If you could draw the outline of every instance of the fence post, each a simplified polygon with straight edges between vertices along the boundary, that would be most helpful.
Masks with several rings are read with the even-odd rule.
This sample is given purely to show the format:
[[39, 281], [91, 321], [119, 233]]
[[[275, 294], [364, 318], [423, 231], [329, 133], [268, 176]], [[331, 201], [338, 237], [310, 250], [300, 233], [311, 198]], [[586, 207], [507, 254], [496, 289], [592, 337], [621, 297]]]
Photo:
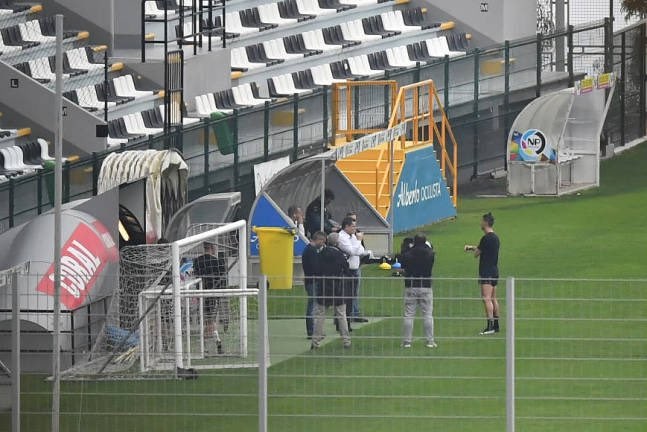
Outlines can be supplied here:
[[506, 279], [506, 432], [515, 432], [515, 427], [515, 357], [515, 280], [513, 276]]
[[329, 92], [328, 86], [323, 86], [322, 103], [323, 106], [322, 109], [323, 117], [322, 121], [323, 143], [323, 148], [326, 149], [328, 145], [329, 138], [328, 131], [329, 116], [328, 107], [328, 90]]
[[[354, 125], [350, 125], [349, 129], [360, 129], [360, 87], [355, 85], [353, 92], [353, 108], [354, 114], [353, 119]], [[352, 139], [356, 138], [353, 135]], [[350, 91], [348, 95], [350, 98]]]
[[[384, 123], [385, 127], [388, 127], [390, 121], [391, 111], [392, 107], [390, 106], [391, 102], [391, 86], [385, 84], [383, 92], [384, 118]], [[389, 78], [384, 78], [387, 79]]]
[[42, 200], [43, 190], [42, 186], [43, 178], [42, 170], [38, 170], [36, 174], [37, 184], [37, 213], [38, 215], [42, 214]]
[[9, 215], [8, 213], [9, 228], [12, 228], [14, 226], [15, 198], [15, 182], [13, 178], [10, 178], [9, 181]]
[[448, 118], [449, 116], [449, 93], [450, 81], [449, 77], [450, 71], [450, 59], [449, 55], [445, 55], [444, 60], [444, 87], [443, 91], [444, 105], [444, 110]]
[[293, 143], [292, 158], [292, 162], [296, 161], [298, 157], [299, 137], [299, 95], [294, 93], [293, 106]]
[[63, 182], [62, 189], [62, 202], [67, 204], [70, 200], [70, 164], [66, 162], [63, 167], [62, 178]]
[[620, 117], [620, 145], [624, 147], [626, 138], [625, 116], [626, 102], [626, 88], [625, 84], [627, 79], [626, 72], [626, 32], [621, 32], [621, 55], [620, 76], [619, 85]]
[[263, 160], [268, 162], [269, 158], [269, 126], [270, 106], [270, 102], [266, 100], [264, 104], [263, 115], [263, 128], [264, 132], [263, 139]]
[[238, 119], [239, 117], [238, 110], [234, 110], [233, 116], [234, 126], [233, 136], [234, 146], [234, 162], [233, 173], [234, 179], [233, 186], [234, 186], [233, 190], [238, 190], [239, 178], [239, 134], [238, 127], [239, 129]]
[[647, 121], [646, 117], [647, 113], [647, 104], [645, 94], [646, 90], [645, 85], [645, 81], [647, 78], [645, 75], [647, 50], [645, 38], [647, 37], [646, 33], [647, 23], [643, 23], [640, 27], [639, 59], [640, 72], [639, 83], [639, 96], [640, 122], [639, 126], [640, 130], [640, 136], [645, 135], [647, 126]]
[[209, 138], [210, 131], [211, 119], [204, 120], [203, 133], [203, 152], [204, 156], [203, 161], [203, 190], [206, 195], [209, 191], [209, 183], [210, 163]]
[[473, 62], [474, 60], [474, 73], [473, 77], [474, 81], [473, 85], [474, 89], [473, 98], [473, 160], [473, 168], [472, 179], [476, 178], [478, 174], [478, 159], [479, 155], [478, 148], [479, 139], [478, 134], [479, 102], [479, 76], [480, 52], [478, 48], [474, 50]]
[[573, 36], [574, 26], [569, 24], [568, 28], [567, 39], [568, 51], [567, 56], [568, 78], [568, 87], [574, 87], [574, 76], [573, 53]]
[[95, 196], [98, 194], [98, 176], [100, 171], [100, 167], [98, 161], [97, 153], [96, 152], [92, 152], [92, 195]]
[[268, 409], [267, 405], [268, 389], [268, 377], [267, 373], [268, 361], [268, 338], [267, 315], [267, 276], [263, 275], [261, 279], [258, 296], [259, 320], [259, 344], [258, 361], [259, 371], [258, 394], [258, 404], [259, 408], [258, 421], [258, 432], [267, 432], [268, 422]]
[[536, 35], [536, 97], [540, 97], [541, 95], [542, 75], [541, 77], [543, 62], [542, 58], [543, 44], [543, 34], [538, 32]]
[[[108, 55], [107, 51], [108, 50], [104, 51], [104, 80], [103, 85], [106, 90], [108, 89], [108, 74], [109, 70], [108, 61]], [[104, 120], [107, 124], [108, 120], [108, 97], [104, 97]]]
[[20, 390], [21, 378], [21, 361], [20, 312], [20, 308], [18, 282], [18, 272], [15, 267], [11, 272], [12, 298], [12, 390], [13, 395], [12, 408], [12, 432], [20, 432], [21, 428], [20, 421], [21, 408], [20, 403], [21, 388]]
[[614, 46], [613, 27], [612, 22], [610, 18], [604, 18], [604, 33], [605, 41], [604, 46], [605, 72], [611, 72], [613, 69], [613, 58]]
[[[504, 130], [503, 149], [504, 169], [507, 170], [507, 145], [509, 130], [509, 123], [508, 119], [509, 111], [509, 102], [510, 80], [510, 43], [507, 39], [504, 43], [504, 117]], [[540, 77], [541, 73], [539, 71], [538, 76]]]

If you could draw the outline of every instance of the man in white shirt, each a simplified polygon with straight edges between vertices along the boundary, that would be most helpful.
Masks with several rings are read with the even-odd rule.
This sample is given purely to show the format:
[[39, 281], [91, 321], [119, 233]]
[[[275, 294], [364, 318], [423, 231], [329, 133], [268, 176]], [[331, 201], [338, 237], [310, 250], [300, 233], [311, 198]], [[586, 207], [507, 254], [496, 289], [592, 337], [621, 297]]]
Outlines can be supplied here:
[[352, 299], [357, 299], [359, 295], [358, 289], [360, 273], [360, 266], [361, 256], [370, 255], [370, 251], [367, 251], [362, 245], [362, 240], [363, 234], [356, 234], [356, 222], [350, 217], [346, 217], [342, 222], [339, 234], [339, 239], [338, 248], [347, 256], [351, 277], [349, 281], [349, 292], [352, 296], [347, 305], [347, 317], [350, 321], [352, 313]]

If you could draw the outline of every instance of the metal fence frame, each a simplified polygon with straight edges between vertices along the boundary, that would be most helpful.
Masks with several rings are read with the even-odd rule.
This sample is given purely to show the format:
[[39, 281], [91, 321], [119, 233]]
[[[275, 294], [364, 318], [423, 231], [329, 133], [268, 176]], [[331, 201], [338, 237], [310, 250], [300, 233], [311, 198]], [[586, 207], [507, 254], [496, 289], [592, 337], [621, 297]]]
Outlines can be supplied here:
[[[427, 79], [434, 73], [444, 78], [435, 82], [460, 144], [459, 169], [463, 172], [462, 181], [506, 166], [506, 145], [509, 128], [516, 116], [529, 101], [545, 93], [546, 83], [542, 81], [542, 71], [567, 71], [569, 86], [587, 71], [576, 69], [575, 63], [581, 58], [580, 64], [592, 56], [604, 56], [605, 68], [612, 66], [618, 75], [620, 84], [605, 127], [606, 141], [617, 146], [625, 145], [627, 137], [637, 138], [645, 135], [647, 109], [645, 97], [645, 39], [647, 20], [616, 33], [611, 42], [608, 37], [610, 24], [608, 19], [590, 25], [558, 31], [549, 35], [542, 35], [482, 49], [475, 49], [463, 57], [444, 59], [408, 70], [386, 73], [384, 78], [396, 80], [402, 85]], [[122, 145], [120, 149], [98, 152], [74, 162], [67, 162], [63, 169], [63, 202], [95, 195], [97, 180], [102, 161], [112, 151], [165, 148], [175, 143], [192, 143], [201, 148], [200, 153], [184, 156], [197, 172], [191, 176], [189, 191], [191, 198], [210, 193], [237, 190], [243, 192], [244, 207], [249, 206], [254, 196], [252, 166], [256, 163], [289, 155], [293, 161], [324, 151], [331, 137], [331, 89], [324, 88], [308, 96], [295, 96], [250, 110], [236, 111], [230, 116], [218, 119], [206, 119], [196, 125], [172, 127], [169, 133]], [[53, 197], [46, 195], [51, 172], [38, 172], [10, 180], [0, 186], [0, 200], [8, 203], [6, 211], [0, 210], [0, 223], [8, 229], [50, 209]], [[516, 55], [534, 56], [541, 68], [535, 67], [534, 97], [520, 97], [512, 88], [511, 81], [516, 77], [511, 69]], [[222, 148], [212, 149], [209, 138], [212, 128], [224, 123], [231, 129], [232, 162], [217, 164], [217, 153], [224, 154]], [[480, 61], [488, 58], [503, 59], [502, 85], [492, 93], [481, 75]], [[637, 76], [632, 80], [640, 89], [631, 93], [638, 99], [639, 107], [628, 107], [626, 100], [627, 65], [633, 58], [638, 66], [631, 69]], [[255, 118], [263, 123], [263, 136], [244, 139], [239, 128], [241, 123]], [[270, 130], [270, 118], [280, 109], [291, 112], [290, 125], [276, 131]], [[578, 45], [579, 35], [597, 31], [603, 39], [593, 53], [585, 51], [589, 44]], [[451, 69], [474, 66], [472, 79], [469, 83], [453, 82]], [[462, 113], [452, 104], [450, 94], [467, 91], [472, 94], [469, 103], [461, 103]], [[320, 106], [321, 117], [305, 121], [299, 110], [308, 104], [312, 107]], [[546, 50], [566, 45], [566, 62], [545, 55]], [[501, 100], [496, 113], [482, 102], [493, 95]], [[243, 153], [260, 142], [263, 150], [249, 158]], [[639, 44], [627, 51], [628, 31], [641, 36], [631, 39]], [[18, 209], [17, 195], [30, 197], [31, 202]], [[315, 137], [303, 138], [299, 132], [307, 129], [319, 131]], [[280, 150], [272, 150], [270, 143], [272, 137], [280, 139]], [[628, 112], [634, 116], [628, 120], [624, 114]]]

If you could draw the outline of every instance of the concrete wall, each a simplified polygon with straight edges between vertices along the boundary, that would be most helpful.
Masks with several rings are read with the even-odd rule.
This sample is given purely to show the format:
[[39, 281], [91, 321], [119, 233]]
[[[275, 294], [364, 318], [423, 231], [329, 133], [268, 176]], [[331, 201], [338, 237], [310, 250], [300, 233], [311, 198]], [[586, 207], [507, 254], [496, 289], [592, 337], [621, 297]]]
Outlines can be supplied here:
[[[35, 126], [48, 131], [49, 136], [53, 136], [56, 126], [56, 118], [53, 108], [55, 104], [55, 93], [31, 78], [10, 66], [0, 62], [0, 105], [5, 105], [8, 111], [12, 111], [28, 120], [28, 123], [20, 126]], [[89, 153], [105, 149], [105, 138], [96, 138], [96, 126], [106, 124], [102, 120], [74, 104], [64, 99], [65, 116], [63, 117], [64, 139], [67, 146], [63, 149], [69, 152], [79, 150], [83, 153]], [[11, 88], [12, 80], [18, 80], [18, 88]]]
[[90, 32], [90, 41], [95, 44], [106, 44], [111, 48], [113, 45], [112, 33], [113, 34], [113, 0], [41, 0], [44, 7], [44, 13], [48, 15], [61, 13], [65, 16], [65, 28], [82, 30], [86, 30]]
[[[414, 4], [429, 8], [431, 21], [437, 21], [450, 19], [456, 22], [458, 31], [473, 33], [473, 46], [486, 46], [491, 44], [536, 35], [536, 0], [415, 0]], [[487, 4], [487, 12], [482, 12], [481, 7], [482, 3]]]
[[140, 0], [42, 0], [47, 14], [54, 13], [63, 13], [68, 23], [67, 27], [87, 30], [96, 35], [91, 42], [108, 44], [116, 49], [129, 49], [138, 48], [140, 43], [141, 25]]
[[[186, 101], [192, 100], [195, 96], [226, 89], [231, 87], [230, 49], [217, 49], [209, 53], [185, 58], [184, 79], [184, 97]], [[163, 65], [158, 59], [144, 63], [136, 63], [132, 62], [127, 64], [127, 68], [133, 70], [136, 74], [146, 78], [153, 83], [158, 88], [164, 88], [164, 70]]]

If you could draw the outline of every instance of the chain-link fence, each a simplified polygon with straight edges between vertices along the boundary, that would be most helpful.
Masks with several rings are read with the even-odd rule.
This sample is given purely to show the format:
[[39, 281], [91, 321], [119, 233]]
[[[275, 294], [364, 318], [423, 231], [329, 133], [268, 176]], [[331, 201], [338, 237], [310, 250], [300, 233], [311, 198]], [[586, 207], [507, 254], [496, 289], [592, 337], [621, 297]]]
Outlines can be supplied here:
[[[328, 279], [320, 289], [296, 279], [294, 289], [267, 291], [267, 320], [269, 356], [267, 391], [258, 366], [262, 313], [255, 298], [248, 301], [248, 362], [234, 351], [241, 339], [232, 320], [214, 319], [219, 334], [202, 330], [209, 322], [199, 320], [203, 311], [196, 293], [183, 297], [181, 317], [186, 325], [183, 337], [192, 348], [194, 370], [141, 371], [139, 364], [143, 351], [131, 350], [132, 368], [124, 374], [76, 374], [61, 386], [61, 430], [98, 431], [257, 430], [265, 405], [269, 431], [289, 431], [347, 429], [362, 431], [391, 431], [398, 428], [461, 431], [546, 430], [644, 431], [647, 426], [647, 369], [643, 366], [647, 355], [647, 280], [587, 280], [509, 279], [497, 285], [499, 333], [479, 335], [486, 322], [477, 279], [434, 279], [433, 288], [405, 289], [403, 277], [361, 277], [357, 315], [341, 315], [352, 310], [350, 299], [337, 296]], [[50, 419], [51, 383], [46, 377], [51, 363], [50, 298], [45, 293], [21, 291], [19, 316], [22, 328], [22, 431], [47, 430]], [[94, 325], [107, 317], [102, 307], [76, 314], [72, 326], [70, 313], [61, 315], [64, 366], [81, 361], [86, 354], [79, 347], [102, 327]], [[11, 290], [3, 290], [0, 299], [1, 360], [11, 372]], [[124, 340], [162, 335], [173, 307], [161, 296], [159, 307], [146, 310], [146, 328]], [[9, 412], [0, 413], [2, 430], [9, 430]], [[238, 317], [237, 303], [232, 297], [227, 314]], [[18, 284], [29, 278], [38, 280], [38, 275], [18, 275]], [[170, 339], [159, 351], [174, 349]], [[200, 340], [205, 339], [206, 353], [200, 352]], [[70, 340], [78, 344], [76, 351], [69, 349]], [[249, 279], [254, 288], [261, 281]], [[217, 349], [219, 337], [224, 349]]]

